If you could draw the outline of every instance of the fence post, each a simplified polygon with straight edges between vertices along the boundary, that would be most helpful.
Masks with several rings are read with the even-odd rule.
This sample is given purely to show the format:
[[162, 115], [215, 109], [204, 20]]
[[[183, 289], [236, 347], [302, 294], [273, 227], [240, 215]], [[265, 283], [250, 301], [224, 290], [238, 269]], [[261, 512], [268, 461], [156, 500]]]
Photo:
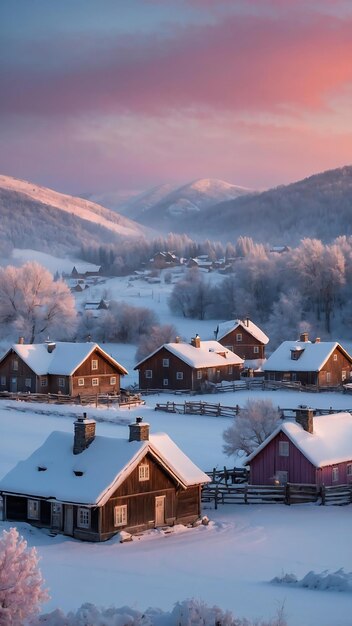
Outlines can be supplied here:
[[321, 488], [321, 498], [322, 500], [321, 504], [324, 505], [326, 504], [326, 490], [325, 485], [322, 485]]
[[245, 485], [244, 496], [244, 500], [245, 504], [248, 504], [248, 485]]
[[288, 482], [285, 487], [285, 492], [284, 503], [287, 505], [291, 505], [291, 499], [290, 486]]
[[215, 491], [215, 509], [216, 511], [218, 507], [217, 507], [218, 491], [218, 486], [216, 486]]

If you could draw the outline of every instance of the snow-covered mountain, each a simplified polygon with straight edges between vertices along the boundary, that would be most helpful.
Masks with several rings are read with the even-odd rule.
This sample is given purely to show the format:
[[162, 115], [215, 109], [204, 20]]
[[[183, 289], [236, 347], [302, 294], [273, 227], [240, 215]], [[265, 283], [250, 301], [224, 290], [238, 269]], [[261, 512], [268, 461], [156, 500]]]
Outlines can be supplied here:
[[162, 184], [142, 192], [124, 191], [105, 192], [97, 194], [91, 194], [84, 196], [88, 199], [112, 210], [117, 211], [123, 215], [127, 216], [132, 219], [146, 211], [159, 202], [174, 190], [177, 186], [169, 184]]
[[84, 199], [60, 193], [32, 183], [7, 176], [0, 175], [0, 209], [1, 213], [0, 232], [0, 241], [6, 244], [22, 248], [28, 247], [51, 252], [71, 252], [78, 249], [83, 244], [116, 242], [122, 239], [142, 237], [146, 232], [146, 228], [115, 212]]

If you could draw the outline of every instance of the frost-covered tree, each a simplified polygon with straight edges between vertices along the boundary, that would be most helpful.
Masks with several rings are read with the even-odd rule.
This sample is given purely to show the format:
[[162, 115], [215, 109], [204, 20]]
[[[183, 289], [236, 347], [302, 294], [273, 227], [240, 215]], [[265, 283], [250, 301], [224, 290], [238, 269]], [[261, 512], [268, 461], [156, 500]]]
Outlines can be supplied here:
[[178, 334], [176, 328], [172, 325], [166, 324], [168, 325], [160, 325], [152, 327], [151, 331], [147, 334], [142, 336], [140, 341], [138, 347], [136, 354], [136, 358], [137, 362], [138, 362], [148, 355], [161, 346], [165, 343], [173, 342]]
[[25, 540], [19, 534], [16, 528], [12, 528], [8, 531], [4, 530], [0, 542], [0, 626], [20, 626], [27, 620], [38, 613], [41, 603], [48, 599], [47, 591], [43, 587], [44, 582], [38, 566], [38, 557], [35, 548], [29, 549]]
[[76, 317], [75, 300], [66, 284], [62, 280], [54, 281], [50, 272], [36, 262], [28, 262], [20, 267], [9, 266], [5, 268], [0, 268], [0, 324], [8, 331], [23, 335], [26, 341], [30, 343], [44, 338], [50, 334], [62, 339], [69, 337], [75, 329]]
[[179, 281], [175, 286], [172, 291], [169, 298], [169, 307], [173, 312], [182, 314], [185, 317], [197, 318], [201, 320], [205, 319], [213, 301], [213, 292], [208, 280], [204, 279], [204, 274], [197, 268], [191, 268], [187, 273], [184, 279]]
[[280, 419], [280, 413], [270, 400], [248, 400], [243, 410], [235, 419], [233, 424], [223, 432], [223, 438], [225, 442], [223, 446], [224, 453], [229, 456], [243, 452], [249, 455], [259, 445], [272, 433], [279, 423]]

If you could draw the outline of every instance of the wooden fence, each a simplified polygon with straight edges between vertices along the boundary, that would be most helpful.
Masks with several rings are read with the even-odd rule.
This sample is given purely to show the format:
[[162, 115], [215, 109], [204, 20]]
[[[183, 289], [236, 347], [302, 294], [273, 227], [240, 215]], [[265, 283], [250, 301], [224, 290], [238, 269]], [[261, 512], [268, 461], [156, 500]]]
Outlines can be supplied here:
[[18, 400], [26, 402], [38, 402], [52, 404], [76, 404], [84, 406], [89, 405], [93, 405], [97, 406], [102, 404], [108, 406], [118, 406], [121, 408], [131, 408], [145, 404], [145, 401], [141, 399], [139, 395], [127, 395], [123, 394], [114, 396], [115, 395], [103, 394], [82, 394], [75, 396], [71, 396], [63, 394], [54, 394], [22, 393], [0, 392], [0, 399], [5, 399]]
[[199, 415], [203, 415], [227, 417], [233, 417], [239, 414], [240, 408], [237, 406], [224, 406], [219, 403], [217, 404], [197, 401], [193, 401], [181, 403], [177, 403], [169, 401], [165, 403], [157, 403], [155, 407], [155, 411], [163, 411], [171, 413], [175, 413]]

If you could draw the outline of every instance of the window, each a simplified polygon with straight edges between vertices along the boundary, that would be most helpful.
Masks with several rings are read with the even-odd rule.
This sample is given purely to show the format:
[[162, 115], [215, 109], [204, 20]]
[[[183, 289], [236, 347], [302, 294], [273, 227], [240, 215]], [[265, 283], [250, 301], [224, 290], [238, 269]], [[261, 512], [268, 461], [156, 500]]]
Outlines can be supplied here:
[[163, 381], [163, 386], [168, 386], [169, 382], [170, 381], [166, 378], [164, 378]]
[[65, 380], [64, 378], [60, 378], [59, 376], [58, 381], [58, 386], [62, 388], [65, 386]]
[[169, 367], [169, 360], [168, 358], [164, 358], [163, 361], [163, 367]]
[[99, 386], [99, 378], [92, 378], [92, 386]]
[[111, 376], [110, 379], [110, 385], [115, 385], [116, 383], [116, 376]]
[[198, 380], [202, 379], [202, 372], [203, 371], [199, 370], [197, 372], [197, 378]]
[[228, 367], [228, 373], [230, 376], [233, 372], [233, 367], [234, 366], [230, 365]]
[[337, 361], [337, 354], [334, 354], [333, 356], [333, 360], [336, 361]]
[[94, 359], [91, 362], [91, 369], [94, 370], [98, 370], [98, 360]]
[[329, 383], [331, 382], [331, 374], [332, 373], [328, 372], [326, 374], [326, 382]]
[[14, 371], [18, 371], [18, 361], [19, 360], [15, 359], [13, 361], [13, 369]]
[[294, 372], [292, 374], [292, 380], [293, 382], [297, 381], [297, 374], [298, 373]]
[[280, 471], [282, 470], [278, 471], [277, 472], [274, 478], [274, 483], [277, 485], [283, 485], [287, 484], [288, 480], [288, 472], [286, 471]]
[[114, 509], [114, 525], [115, 527], [119, 526], [123, 526], [127, 524], [127, 505], [121, 505], [119, 506], [115, 506]]
[[254, 346], [253, 348], [253, 352], [254, 354], [258, 354], [259, 352], [259, 346]]
[[279, 456], [283, 456], [288, 457], [289, 455], [289, 442], [285, 441], [279, 441]]
[[78, 386], [84, 386], [84, 378], [78, 378]]
[[40, 518], [40, 501], [38, 500], [28, 499], [27, 504], [27, 515], [28, 519], [37, 520], [41, 519]]
[[342, 370], [342, 381], [345, 381], [347, 377], [347, 374], [345, 370]]
[[1, 376], [0, 382], [1, 384], [1, 386], [5, 386], [6, 384], [6, 376]]
[[145, 370], [145, 378], [150, 379], [152, 378], [152, 370]]
[[238, 342], [242, 342], [242, 333], [237, 333], [236, 336], [236, 341]]
[[347, 476], [350, 477], [352, 476], [352, 463], [348, 463], [350, 464], [347, 464]]
[[183, 372], [176, 372], [176, 379], [179, 380], [183, 380], [184, 377]]
[[45, 377], [41, 379], [41, 387], [46, 387], [48, 384], [48, 379]]
[[31, 386], [31, 378], [26, 378], [25, 381], [25, 386], [30, 388]]
[[82, 507], [79, 507], [77, 511], [77, 527], [80, 528], [90, 528], [91, 518], [91, 514], [90, 509]]
[[139, 481], [145, 481], [149, 480], [149, 465], [145, 463], [139, 466]]
[[332, 482], [337, 482], [339, 479], [339, 468], [337, 467], [333, 467], [332, 470]]

